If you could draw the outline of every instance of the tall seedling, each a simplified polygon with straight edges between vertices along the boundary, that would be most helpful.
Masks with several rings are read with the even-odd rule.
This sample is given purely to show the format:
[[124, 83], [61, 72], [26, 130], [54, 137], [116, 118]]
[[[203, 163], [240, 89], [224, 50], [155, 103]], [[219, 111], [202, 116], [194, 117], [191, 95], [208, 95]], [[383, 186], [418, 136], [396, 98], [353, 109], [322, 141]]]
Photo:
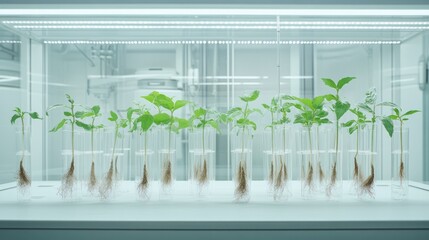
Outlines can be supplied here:
[[172, 165], [171, 160], [172, 151], [171, 147], [172, 139], [172, 133], [178, 133], [180, 129], [183, 129], [189, 127], [189, 121], [186, 119], [175, 117], [175, 112], [188, 104], [188, 101], [182, 100], [176, 100], [158, 92], [154, 91], [148, 95], [142, 97], [154, 105], [157, 109], [158, 113], [153, 116], [155, 124], [162, 126], [166, 126], [168, 131], [168, 144], [167, 153], [163, 162], [161, 182], [164, 187], [170, 186], [172, 182]]
[[[289, 97], [289, 99], [296, 100], [296, 103], [293, 105], [300, 113], [295, 116], [294, 124], [301, 124], [307, 131], [309, 147], [309, 159], [306, 174], [304, 171], [305, 181], [305, 185], [311, 190], [313, 189], [314, 171], [314, 167], [312, 162], [313, 154], [312, 129], [314, 125], [321, 126], [319, 125], [330, 123], [329, 119], [327, 118], [328, 112], [324, 110], [324, 103], [326, 96], [318, 96], [312, 99], [293, 97]], [[316, 156], [318, 165], [319, 178], [322, 182], [324, 174], [321, 165], [318, 151]], [[317, 147], [319, 150], [319, 141], [317, 141]]]
[[[94, 161], [95, 157], [94, 150], [94, 133], [95, 131], [104, 127], [102, 124], [96, 124], [96, 119], [101, 116], [100, 107], [97, 105], [82, 111], [76, 112], [76, 118], [81, 119], [76, 121], [76, 125], [81, 128], [85, 130], [90, 132], [91, 164], [90, 173], [88, 181], [88, 191], [92, 193], [95, 191], [97, 184], [97, 180], [95, 172], [95, 165]], [[80, 120], [87, 119], [88, 117], [91, 121], [87, 123]]]
[[247, 171], [245, 149], [245, 137], [247, 132], [253, 135], [253, 131], [255, 131], [257, 127], [256, 123], [250, 119], [251, 114], [255, 112], [261, 113], [259, 109], [253, 108], [249, 108], [249, 103], [255, 101], [259, 96], [260, 92], [256, 90], [247, 96], [241, 96], [240, 98], [245, 104], [244, 109], [240, 107], [236, 107], [231, 109], [222, 117], [222, 121], [226, 122], [233, 121], [233, 128], [237, 129], [237, 135], [241, 134], [241, 156], [239, 160], [237, 172], [237, 184], [235, 192], [236, 199], [240, 199], [247, 195], [248, 193]]
[[355, 115], [355, 119], [353, 119], [343, 124], [342, 125], [347, 128], [350, 135], [352, 135], [355, 131], [356, 137], [356, 141], [355, 146], [356, 148], [354, 157], [353, 162], [353, 180], [356, 185], [358, 185], [363, 181], [363, 177], [360, 171], [359, 170], [358, 160], [359, 152], [359, 136], [360, 132], [367, 124], [371, 122], [361, 110], [357, 107], [349, 110], [349, 111]]
[[20, 120], [21, 126], [21, 157], [19, 162], [18, 177], [18, 182], [17, 184], [19, 189], [22, 190], [31, 185], [31, 181], [30, 177], [25, 169], [24, 164], [25, 153], [27, 149], [25, 149], [25, 116], [27, 115], [32, 119], [36, 120], [40, 120], [43, 118], [40, 118], [38, 113], [36, 112], [26, 112], [21, 110], [20, 108], [16, 107], [14, 111], [14, 113], [11, 119], [11, 124], [15, 124], [17, 120]]
[[117, 167], [118, 161], [118, 155], [116, 155], [116, 151], [117, 141], [120, 136], [119, 130], [127, 127], [128, 123], [126, 119], [119, 118], [118, 114], [110, 110], [110, 116], [108, 120], [114, 123], [115, 127], [114, 126], [114, 131], [112, 151], [110, 161], [110, 165], [102, 184], [99, 189], [100, 197], [104, 199], [108, 198], [112, 190], [113, 186], [113, 182], [117, 179], [119, 172]]
[[[400, 160], [399, 175], [401, 186], [402, 182], [405, 177], [404, 170], [405, 172], [404, 161], [404, 155], [403, 130], [403, 126], [405, 122], [409, 120], [410, 115], [420, 112], [419, 110], [410, 110], [404, 113], [403, 113], [402, 109], [398, 107], [393, 107], [394, 114], [390, 115], [387, 119], [384, 119], [385, 122], [388, 122], [390, 120], [397, 121], [399, 122], [400, 146]], [[391, 138], [393, 134], [393, 124], [386, 123], [385, 126]]]
[[350, 103], [342, 100], [339, 93], [342, 88], [347, 84], [352, 81], [356, 77], [346, 77], [341, 79], [336, 83], [331, 79], [325, 78], [321, 78], [325, 85], [335, 90], [335, 94], [326, 95], [328, 100], [334, 102], [331, 108], [331, 112], [332, 110], [335, 114], [335, 154], [334, 165], [333, 163], [332, 171], [330, 177], [330, 183], [327, 190], [329, 195], [336, 183], [337, 175], [337, 164], [339, 156], [339, 138], [340, 120], [344, 115], [350, 108]]
[[[154, 122], [154, 118], [152, 114], [146, 109], [142, 106], [139, 106], [139, 108], [129, 108], [127, 114], [127, 119], [132, 125], [131, 131], [138, 131], [140, 135], [143, 135], [144, 141], [144, 154], [143, 173], [142, 177], [139, 181], [137, 188], [139, 195], [143, 197], [148, 197], [149, 180], [148, 161], [148, 132], [151, 131]], [[132, 115], [138, 115], [133, 119]]]
[[387, 117], [382, 116], [377, 114], [377, 107], [396, 107], [396, 105], [390, 102], [386, 102], [376, 103], [376, 88], [371, 88], [366, 94], [365, 102], [360, 104], [359, 103], [359, 108], [368, 112], [371, 116], [371, 133], [370, 148], [371, 160], [370, 173], [368, 177], [361, 183], [361, 188], [363, 193], [366, 193], [373, 197], [373, 188], [375, 177], [375, 171], [374, 167], [375, 161], [375, 129], [377, 120], [381, 119], [382, 123], [389, 135], [391, 135], [391, 131], [393, 134], [393, 125], [391, 120]]
[[197, 129], [201, 129], [202, 155], [202, 162], [203, 162], [201, 166], [196, 163], [194, 167], [193, 166], [194, 171], [194, 175], [198, 182], [200, 187], [207, 185], [209, 180], [208, 170], [208, 166], [206, 152], [206, 143], [205, 139], [206, 127], [210, 127], [219, 132], [218, 119], [218, 113], [212, 110], [205, 109], [205, 108], [200, 107], [195, 109], [190, 119], [191, 127]]
[[71, 161], [70, 166], [65, 174], [62, 179], [61, 185], [58, 192], [63, 199], [72, 194], [75, 178], [75, 128], [77, 119], [76, 112], [76, 108], [77, 106], [74, 100], [70, 95], [66, 94], [66, 98], [68, 102], [68, 105], [62, 104], [58, 104], [54, 105], [47, 109], [46, 113], [47, 117], [50, 111], [57, 108], [62, 108], [66, 110], [63, 113], [64, 117], [54, 128], [49, 131], [52, 132], [56, 132], [63, 128], [65, 125], [70, 124], [71, 128]]

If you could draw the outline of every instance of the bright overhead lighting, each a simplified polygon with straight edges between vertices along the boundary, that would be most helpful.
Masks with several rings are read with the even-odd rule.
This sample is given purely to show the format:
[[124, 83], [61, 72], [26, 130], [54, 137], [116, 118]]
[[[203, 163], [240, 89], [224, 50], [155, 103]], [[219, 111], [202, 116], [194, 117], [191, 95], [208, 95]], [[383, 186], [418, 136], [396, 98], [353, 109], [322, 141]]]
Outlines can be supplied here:
[[16, 40], [0, 40], [0, 44], [20, 44], [21, 42], [22, 41]]
[[429, 16], [429, 9], [303, 9], [305, 8], [297, 9], [236, 9], [214, 8], [206, 8], [202, 9], [194, 8], [174, 8], [170, 9], [164, 8], [153, 8], [113, 9], [53, 9], [55, 8], [49, 9], [6, 9], [0, 9], [0, 16], [85, 16], [138, 16], [142, 15], [153, 16], [172, 16], [176, 15], [181, 16], [202, 16], [208, 15], [217, 16], [215, 15], [229, 16], [233, 15], [252, 16], [256, 15], [261, 16], [413, 16]]
[[228, 41], [219, 40], [196, 40], [162, 41], [101, 41], [83, 40], [59, 41], [51, 40], [47, 40], [42, 43], [55, 45], [58, 44], [68, 44], [91, 45], [112, 45], [116, 44], [123, 45], [172, 45], [195, 44], [218, 44], [222, 45], [226, 44], [249, 45], [274, 45], [278, 44], [285, 45], [301, 45], [305, 44], [328, 45], [376, 45], [385, 44], [389, 45], [396, 44], [400, 44], [400, 41], [363, 41], [355, 40], [351, 41], [335, 40], [309, 41], [301, 41], [297, 40], [285, 41], [273, 41], [251, 40], [240, 40], [234, 41], [226, 40]]

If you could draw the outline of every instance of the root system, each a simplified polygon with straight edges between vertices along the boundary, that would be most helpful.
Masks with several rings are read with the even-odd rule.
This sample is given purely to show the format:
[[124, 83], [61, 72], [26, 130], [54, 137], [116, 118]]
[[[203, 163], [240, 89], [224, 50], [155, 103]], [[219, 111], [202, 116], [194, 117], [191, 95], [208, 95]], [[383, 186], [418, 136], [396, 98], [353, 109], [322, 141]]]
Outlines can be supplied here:
[[92, 193], [95, 191], [97, 183], [97, 181], [95, 173], [95, 166], [94, 161], [92, 161], [91, 166], [90, 175], [88, 183], [88, 190], [91, 194]]
[[401, 185], [402, 183], [402, 182], [405, 177], [404, 170], [405, 170], [404, 163], [402, 160], [400, 163], [399, 174]]
[[313, 182], [313, 167], [311, 163], [309, 161], [308, 166], [308, 170], [306, 178], [306, 185], [310, 188], [312, 188]]
[[[100, 197], [103, 199], [107, 199], [110, 195], [112, 191], [113, 187], [114, 173], [114, 162], [116, 162], [112, 159], [110, 163], [110, 166], [108, 172], [107, 172], [102, 184], [99, 189]], [[115, 160], [117, 160], [117, 155], [116, 158]]]
[[326, 191], [327, 196], [331, 196], [332, 195], [332, 191], [334, 188], [336, 184], [337, 176], [337, 164], [335, 161], [332, 168], [331, 178], [330, 179], [330, 183], [327, 188]]
[[31, 185], [31, 181], [23, 165], [23, 161], [21, 158], [20, 162], [18, 174], [18, 188], [23, 189], [30, 186]]
[[75, 169], [74, 159], [72, 159], [70, 166], [66, 174], [63, 176], [60, 188], [59, 189], [58, 194], [63, 198], [65, 198], [72, 195], [75, 179], [74, 171]]
[[284, 181], [287, 181], [288, 177], [288, 173], [286, 164], [284, 161], [283, 166], [283, 177]]
[[375, 174], [374, 170], [374, 166], [375, 165], [371, 164], [371, 171], [369, 176], [363, 181], [361, 185], [361, 189], [362, 193], [366, 194], [370, 194], [368, 195], [372, 196], [374, 195], [373, 191], [374, 181]]
[[320, 160], [318, 164], [319, 174], [319, 182], [323, 182], [324, 181], [325, 175], [322, 168]]
[[141, 197], [148, 197], [148, 193], [147, 192], [149, 185], [149, 180], [147, 166], [148, 165], [144, 164], [143, 173], [142, 179], [141, 180], [138, 186], [138, 192]]
[[197, 175], [197, 179], [199, 183], [200, 186], [205, 185], [208, 183], [208, 176], [207, 161], [205, 158], [203, 161], [203, 165], [201, 171], [197, 171], [199, 172], [199, 175]]
[[273, 161], [271, 161], [270, 164], [269, 172], [268, 177], [268, 182], [271, 186], [273, 184], [274, 176], [274, 170]]
[[235, 191], [235, 195], [237, 200], [243, 198], [248, 193], [247, 176], [245, 165], [241, 160], [239, 163], [237, 175], [237, 186]]
[[169, 186], [172, 182], [172, 171], [171, 162], [168, 158], [163, 164], [163, 168], [162, 181], [163, 186]]
[[275, 190], [278, 190], [283, 189], [284, 185], [284, 180], [285, 182], [284, 177], [284, 164], [285, 163], [281, 162], [281, 165], [279, 169], [280, 169], [276, 177], [275, 183], [274, 186]]

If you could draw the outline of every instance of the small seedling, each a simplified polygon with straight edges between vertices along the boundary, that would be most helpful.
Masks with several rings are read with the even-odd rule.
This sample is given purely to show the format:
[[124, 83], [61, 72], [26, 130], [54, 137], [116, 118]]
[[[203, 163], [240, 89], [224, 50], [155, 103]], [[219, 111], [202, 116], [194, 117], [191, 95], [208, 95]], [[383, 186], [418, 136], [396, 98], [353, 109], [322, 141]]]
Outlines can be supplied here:
[[377, 107], [390, 107], [392, 108], [397, 106], [393, 103], [387, 102], [376, 103], [376, 88], [372, 88], [366, 92], [366, 97], [364, 103], [358, 104], [359, 108], [368, 112], [371, 116], [371, 131], [370, 150], [371, 158], [370, 173], [368, 177], [361, 183], [361, 188], [362, 192], [367, 194], [373, 197], [374, 196], [373, 189], [375, 177], [375, 166], [374, 168], [375, 160], [374, 161], [375, 154], [375, 128], [377, 120], [381, 120], [384, 127], [388, 133], [393, 132], [393, 124], [391, 120], [387, 117], [379, 115], [377, 115]]
[[14, 111], [14, 113], [11, 119], [11, 123], [12, 125], [16, 123], [16, 120], [20, 119], [21, 125], [21, 157], [19, 162], [18, 179], [17, 185], [20, 190], [23, 190], [30, 186], [31, 186], [31, 181], [30, 177], [25, 169], [24, 163], [25, 153], [26, 155], [25, 142], [25, 117], [27, 114], [30, 118], [31, 119], [36, 120], [40, 120], [43, 118], [40, 118], [38, 113], [36, 112], [26, 112], [21, 110], [20, 108], [16, 107]]
[[[399, 132], [400, 136], [400, 160], [399, 175], [401, 186], [402, 182], [405, 177], [404, 155], [403, 142], [403, 126], [406, 121], [408, 121], [410, 116], [421, 111], [417, 110], [410, 110], [404, 113], [403, 112], [401, 108], [397, 107], [393, 108], [394, 113], [387, 118], [394, 121], [398, 121], [400, 124], [400, 128]], [[393, 124], [387, 124], [389, 127], [386, 128], [390, 136], [391, 138], [393, 134]], [[389, 120], [385, 120], [383, 121], [387, 121]]]
[[255, 131], [257, 127], [256, 123], [250, 119], [251, 115], [256, 112], [262, 114], [260, 110], [256, 108], [249, 108], [249, 103], [255, 101], [259, 96], [260, 92], [256, 90], [249, 95], [245, 96], [241, 96], [240, 98], [245, 104], [245, 108], [238, 107], [232, 108], [225, 114], [221, 115], [221, 122], [233, 122], [233, 129], [237, 129], [237, 135], [241, 134], [241, 156], [238, 163], [237, 176], [237, 184], [235, 194], [237, 200], [241, 199], [247, 195], [249, 190], [247, 176], [248, 175], [247, 171], [245, 149], [245, 140], [246, 132], [253, 136], [253, 131]]
[[118, 114], [112, 111], [110, 111], [110, 117], [107, 119], [112, 122], [113, 122], [115, 126], [114, 131], [114, 135], [112, 151], [109, 169], [108, 170], [106, 174], [102, 184], [99, 189], [100, 195], [101, 198], [104, 199], [108, 198], [111, 192], [113, 187], [113, 183], [118, 177], [119, 172], [117, 167], [118, 155], [116, 155], [116, 149], [117, 141], [120, 135], [118, 131], [122, 128], [123, 129], [127, 127], [128, 123], [127, 119], [119, 118]]
[[341, 125], [344, 127], [348, 128], [348, 131], [351, 136], [355, 131], [356, 133], [356, 148], [353, 163], [354, 163], [353, 172], [353, 179], [356, 185], [360, 184], [363, 180], [363, 176], [359, 170], [358, 160], [359, 152], [359, 134], [360, 130], [364, 128], [367, 124], [371, 122], [366, 116], [358, 107], [351, 109], [349, 111], [355, 115], [355, 119], [349, 121]]
[[[149, 181], [148, 160], [147, 152], [148, 136], [148, 132], [151, 131], [154, 122], [154, 118], [152, 114], [143, 106], [138, 105], [138, 108], [129, 108], [127, 112], [127, 119], [129, 123], [132, 126], [131, 131], [138, 131], [140, 135], [144, 135], [144, 154], [143, 173], [142, 177], [139, 182], [137, 189], [140, 196], [147, 198], [148, 196]], [[132, 115], [136, 115], [135, 119]]]
[[335, 186], [337, 177], [337, 165], [339, 154], [339, 138], [340, 120], [344, 115], [350, 108], [350, 103], [346, 102], [341, 99], [339, 94], [341, 89], [347, 84], [352, 81], [356, 77], [346, 77], [341, 79], [336, 83], [331, 79], [325, 78], [321, 78], [325, 85], [335, 90], [335, 94], [330, 94], [326, 95], [328, 100], [333, 102], [331, 107], [331, 111], [335, 113], [335, 126], [336, 130], [335, 137], [335, 157], [330, 178], [330, 183], [327, 189], [327, 194], [330, 195], [334, 186]]
[[168, 147], [166, 155], [162, 165], [162, 175], [161, 180], [163, 187], [167, 187], [171, 186], [173, 173], [172, 172], [172, 165], [171, 161], [172, 151], [171, 147], [172, 139], [172, 132], [178, 133], [182, 129], [189, 127], [190, 124], [188, 120], [186, 119], [175, 117], [174, 113], [179, 109], [187, 105], [190, 102], [183, 100], [176, 100], [158, 92], [154, 91], [148, 95], [142, 97], [154, 105], [158, 109], [158, 113], [153, 116], [154, 123], [161, 126], [166, 126], [168, 130]]
[[[93, 194], [95, 190], [97, 185], [97, 179], [95, 173], [95, 165], [94, 161], [95, 157], [94, 152], [94, 133], [95, 131], [103, 128], [104, 126], [101, 124], [97, 124], [95, 123], [97, 118], [101, 116], [100, 109], [101, 108], [97, 105], [82, 111], [80, 111], [76, 112], [76, 118], [80, 119], [82, 120], [76, 120], [76, 125], [81, 128], [85, 130], [90, 132], [91, 158], [91, 163], [90, 174], [88, 182], [88, 191]], [[86, 119], [89, 118], [91, 123], [87, 123], [80, 121]]]
[[[295, 116], [294, 124], [300, 124], [307, 129], [310, 154], [309, 156], [308, 167], [307, 173], [305, 173], [305, 185], [311, 190], [314, 188], [313, 183], [314, 168], [312, 163], [313, 155], [312, 131], [312, 127], [315, 125], [319, 126], [323, 124], [331, 123], [327, 117], [328, 116], [328, 112], [324, 110], [324, 105], [326, 96], [318, 96], [312, 99], [293, 97], [288, 97], [288, 98], [297, 102], [293, 105], [300, 113]], [[317, 157], [319, 172], [319, 178], [321, 182], [324, 176], [319, 157], [319, 152], [318, 150]], [[318, 140], [317, 145], [319, 150], [319, 145]]]
[[193, 115], [190, 117], [191, 128], [196, 129], [201, 129], [202, 157], [202, 164], [199, 162], [195, 162], [194, 169], [194, 175], [199, 185], [201, 192], [202, 187], [206, 186], [209, 180], [208, 169], [208, 165], [206, 157], [206, 143], [205, 136], [206, 128], [209, 127], [213, 128], [215, 131], [220, 132], [218, 124], [218, 119], [219, 115], [216, 111], [207, 109], [200, 107], [194, 109]]
[[68, 102], [67, 106], [66, 104], [58, 104], [54, 105], [47, 109], [46, 113], [47, 117], [50, 111], [54, 109], [61, 108], [66, 109], [63, 113], [64, 117], [54, 128], [49, 131], [52, 132], [56, 132], [63, 128], [65, 125], [70, 124], [71, 128], [71, 161], [70, 166], [65, 174], [62, 179], [61, 185], [59, 189], [58, 194], [63, 198], [65, 198], [72, 195], [74, 185], [75, 181], [75, 128], [77, 120], [76, 113], [76, 107], [78, 106], [70, 95], [66, 94], [66, 98]]

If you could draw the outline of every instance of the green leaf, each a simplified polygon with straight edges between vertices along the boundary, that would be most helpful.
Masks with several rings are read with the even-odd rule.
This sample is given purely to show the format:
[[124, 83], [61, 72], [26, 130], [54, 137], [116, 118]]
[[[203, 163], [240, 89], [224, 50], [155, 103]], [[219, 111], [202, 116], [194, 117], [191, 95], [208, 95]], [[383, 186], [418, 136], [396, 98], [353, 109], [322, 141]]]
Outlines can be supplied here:
[[343, 127], [348, 127], [352, 126], [352, 124], [356, 121], [353, 120], [349, 120], [351, 121], [347, 121], [347, 122], [342, 124]]
[[389, 102], [382, 102], [380, 103], [379, 103], [375, 106], [393, 107], [391, 108], [398, 107], [395, 103]]
[[357, 130], [358, 129], [358, 125], [355, 125], [353, 126], [348, 129], [349, 133], [350, 134], [351, 134]]
[[400, 118], [396, 115], [390, 115], [387, 117], [393, 120], [397, 120]]
[[154, 117], [152, 115], [148, 114], [142, 114], [138, 119], [139, 123], [140, 121], [141, 130], [145, 132], [149, 130], [152, 125], [154, 121]]
[[398, 108], [395, 108], [393, 109], [397, 116], [400, 116], [400, 112]]
[[319, 96], [315, 97], [312, 101], [312, 105], [316, 108], [318, 108], [322, 106], [325, 99], [325, 96]]
[[[65, 111], [64, 114], [64, 116], [69, 117], [73, 116], [72, 115], [71, 112]], [[84, 114], [82, 113], [84, 112], [79, 112], [75, 113], [78, 115], [78, 113]]]
[[91, 108], [92, 112], [96, 115], [98, 115], [100, 111], [100, 106], [96, 105]]
[[202, 108], [199, 108], [194, 111], [194, 116], [198, 118], [205, 115], [207, 112], [207, 110]]
[[337, 97], [335, 95], [331, 94], [327, 94], [326, 96], [325, 94], [325, 99], [328, 101], [336, 101], [337, 99]]
[[66, 97], [69, 103], [74, 104], [74, 100], [69, 94], [65, 94]]
[[174, 110], [180, 109], [181, 108], [189, 103], [188, 101], [182, 100], [177, 100], [174, 105]]
[[348, 111], [350, 107], [350, 103], [346, 102], [337, 101], [333, 106], [334, 106], [335, 116], [336, 114], [336, 119], [338, 120]]
[[49, 112], [54, 109], [59, 108], [69, 108], [69, 107], [63, 104], [56, 104], [51, 106], [46, 110], [46, 114], [48, 117], [48, 112]]
[[188, 128], [191, 124], [187, 119], [179, 118], [174, 118], [174, 121], [178, 123], [178, 129], [181, 129]]
[[265, 109], [270, 110], [270, 106], [264, 103], [262, 105]]
[[359, 108], [364, 110], [372, 114], [375, 112], [370, 108], [372, 107], [370, 107], [366, 104], [362, 104], [362, 103], [358, 105]]
[[85, 130], [89, 131], [93, 128], [88, 124], [84, 123], [78, 120], [76, 120], [76, 125], [79, 127], [84, 129]]
[[260, 92], [257, 90], [253, 91], [250, 95], [246, 96], [241, 96], [240, 99], [245, 102], [249, 102], [254, 101], [259, 97]]
[[141, 98], [143, 98], [150, 102], [151, 103], [157, 106], [159, 106], [159, 102], [158, 104], [155, 100], [156, 98], [160, 93], [156, 91], [154, 91], [149, 94], [150, 95], [145, 96], [141, 96]]
[[215, 120], [211, 119], [213, 120], [210, 120], [206, 123], [208, 124], [218, 132], [220, 132], [220, 130], [218, 124]]
[[20, 116], [22, 115], [14, 114], [11, 119], [11, 121], [10, 119], [11, 124], [15, 124], [16, 120], [22, 117]]
[[311, 109], [314, 109], [313, 104], [313, 103], [312, 99], [304, 98], [300, 98], [296, 97], [295, 99], [304, 105]]
[[158, 113], [153, 116], [155, 124], [160, 125], [162, 125], [170, 123], [170, 116], [168, 114], [164, 113]]
[[62, 119], [54, 128], [49, 131], [52, 132], [56, 132], [65, 126], [65, 125], [68, 121], [68, 119]]
[[322, 78], [322, 80], [326, 86], [331, 87], [329, 88], [337, 89], [337, 85], [335, 83], [332, 79], [324, 78]]
[[402, 115], [402, 117], [414, 114], [420, 112], [419, 110], [411, 110]]
[[171, 111], [174, 110], [175, 106], [175, 105], [172, 99], [169, 97], [163, 94], [159, 94], [155, 99], [155, 103], [158, 103], [158, 105], [166, 109]]
[[382, 118], [382, 123], [385, 129], [388, 133], [391, 138], [393, 134], [394, 127], [392, 119], [389, 118], [389, 117], [386, 117]]
[[110, 117], [108, 119], [109, 121], [113, 121], [113, 122], [117, 120], [118, 118], [118, 117], [117, 113], [116, 113], [112, 111], [110, 111]]
[[354, 77], [345, 77], [343, 78], [338, 81], [337, 88], [338, 90], [342, 89], [342, 87], [350, 82], [354, 79], [356, 78]]
[[41, 120], [42, 119], [37, 112], [30, 112], [32, 113], [28, 113], [31, 118], [33, 119], [37, 119]]

